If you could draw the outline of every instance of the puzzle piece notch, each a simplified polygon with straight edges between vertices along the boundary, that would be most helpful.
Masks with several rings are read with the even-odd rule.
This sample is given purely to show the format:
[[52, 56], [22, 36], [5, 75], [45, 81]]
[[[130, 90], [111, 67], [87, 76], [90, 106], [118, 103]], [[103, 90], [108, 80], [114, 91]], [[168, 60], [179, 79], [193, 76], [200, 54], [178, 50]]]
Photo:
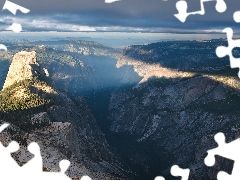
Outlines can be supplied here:
[[[0, 145], [0, 167], [1, 171], [0, 178], [3, 177], [8, 177], [8, 179], [17, 179], [19, 175], [19, 166], [16, 161], [12, 158], [11, 153], [17, 152], [19, 148], [19, 144], [17, 142], [13, 141], [6, 147], [4, 147], [1, 142]], [[2, 128], [3, 124], [1, 127]], [[15, 173], [12, 173], [13, 172]]]
[[153, 180], [165, 180], [165, 178], [160, 176], [158, 176]]
[[[170, 171], [173, 177], [174, 176], [176, 177], [180, 176], [183, 178], [180, 180], [188, 180], [190, 172], [190, 169], [183, 169], [178, 166], [178, 165], [174, 165], [171, 167], [171, 171]], [[154, 179], [155, 180], [164, 180], [166, 179], [161, 176], [159, 176]]]
[[[0, 127], [0, 133], [7, 128], [10, 124], [8, 123], [3, 123]], [[1, 50], [1, 46], [0, 44], [0, 48]]]
[[83, 180], [93, 180], [88, 176], [84, 176], [80, 179]]
[[29, 163], [27, 163], [22, 166], [22, 170], [26, 172], [30, 171], [30, 172], [34, 174], [35, 173], [41, 173], [42, 171], [42, 159], [39, 145], [35, 142], [31, 142], [28, 146], [28, 148], [27, 148], [30, 153], [34, 155], [34, 159], [33, 157], [32, 159], [27, 162]]
[[234, 165], [233, 167], [232, 174], [230, 175], [227, 173], [222, 171], [218, 173], [217, 178], [219, 180], [227, 180], [225, 179], [232, 180], [239, 180], [240, 174], [240, 170], [239, 172], [240, 166], [240, 158], [239, 154], [240, 146], [240, 139], [237, 139], [229, 143], [226, 143], [225, 141], [225, 137], [223, 133], [217, 133], [214, 138], [218, 145], [218, 147], [207, 151], [208, 154], [204, 161], [207, 166], [213, 166], [215, 163], [215, 156], [218, 155], [234, 161]]
[[20, 33], [22, 30], [22, 25], [18, 23], [13, 23], [13, 24], [6, 29], [6, 30], [10, 30], [16, 33]]
[[240, 23], [240, 11], [236, 11], [233, 15], [233, 18], [236, 23]]
[[70, 166], [70, 162], [67, 160], [61, 160], [59, 164], [59, 166], [61, 170], [60, 172], [63, 173], [65, 173], [69, 167]]
[[7, 51], [7, 47], [5, 45], [1, 44], [0, 45], [0, 50], [2, 50]]
[[188, 6], [186, 1], [185, 0], [181, 0], [176, 3], [176, 9], [178, 10], [178, 14], [175, 14], [173, 15], [183, 23], [185, 22], [187, 17], [190, 15], [197, 15], [195, 14], [204, 15], [205, 13], [204, 2], [212, 1], [216, 1], [216, 4], [215, 9], [220, 13], [222, 13], [226, 11], [227, 7], [227, 6], [224, 0], [201, 0], [200, 5], [201, 3], [201, 10], [199, 11], [191, 12], [187, 12]]
[[[19, 5], [11, 2], [11, 1], [6, 0], [2, 10], [7, 10], [11, 12], [12, 14], [16, 15], [17, 11], [18, 10], [25, 14], [30, 12], [30, 10]], [[5, 30], [11, 30], [16, 33], [18, 33], [22, 31], [22, 25], [18, 23], [14, 23]]]
[[[226, 144], [225, 139], [225, 137], [223, 133], [219, 133], [215, 135], [214, 138], [218, 145], [218, 147], [222, 147]], [[214, 152], [208, 152], [208, 156], [206, 157], [204, 161], [207, 166], [213, 166], [215, 163], [215, 159], [214, 155], [215, 156]]]
[[30, 10], [21, 6], [10, 1], [6, 0], [2, 10], [7, 10], [11, 12], [12, 14], [16, 15], [17, 11], [18, 10], [25, 14], [30, 12]]
[[[33, 158], [27, 163], [20, 167], [18, 163], [12, 158], [11, 153], [17, 152], [18, 151], [20, 146], [19, 145], [16, 141], [11, 141], [7, 147], [4, 147], [0, 141], [0, 167], [1, 171], [0, 175], [0, 179], [3, 178], [8, 177], [8, 179], [22, 179], [27, 180], [38, 179], [51, 180], [55, 179], [62, 180], [71, 180], [65, 173], [69, 167], [70, 166], [70, 162], [68, 160], [64, 160], [60, 161], [59, 165], [60, 169], [60, 172], [43, 172], [42, 169], [42, 159], [39, 145], [35, 142], [30, 143], [28, 146], [28, 151], [34, 155], [34, 158]], [[10, 125], [7, 123], [5, 123], [0, 126], [0, 133]], [[87, 176], [83, 176], [80, 180], [91, 180], [91, 178]]]
[[182, 180], [188, 180], [190, 172], [190, 169], [183, 169], [176, 165], [175, 165], [173, 166], [172, 166], [171, 170], [171, 174], [176, 177], [181, 176], [182, 178]]
[[[228, 47], [221, 46], [217, 47], [216, 52], [217, 56], [220, 58], [224, 57], [228, 55], [229, 57], [230, 63], [230, 67], [233, 68], [240, 68], [240, 58], [234, 58], [233, 53], [232, 55], [232, 50], [237, 47], [240, 47], [240, 39], [233, 39], [233, 30], [230, 28], [226, 28], [222, 31], [225, 32], [227, 36], [228, 46]], [[240, 78], [240, 70], [238, 73], [238, 77]]]

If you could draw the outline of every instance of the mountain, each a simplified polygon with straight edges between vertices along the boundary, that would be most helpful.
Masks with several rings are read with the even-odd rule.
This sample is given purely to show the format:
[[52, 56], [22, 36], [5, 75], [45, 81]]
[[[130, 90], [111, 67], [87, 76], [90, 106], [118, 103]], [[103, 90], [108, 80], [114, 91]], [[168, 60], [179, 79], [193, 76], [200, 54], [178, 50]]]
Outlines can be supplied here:
[[27, 51], [35, 51], [39, 65], [46, 68], [49, 73], [49, 82], [54, 88], [59, 89], [65, 92], [71, 97], [84, 96], [86, 100], [93, 97], [96, 93], [104, 91], [107, 89], [112, 89], [135, 85], [139, 82], [140, 78], [131, 66], [123, 66], [120, 68], [116, 67], [117, 60], [121, 55], [121, 50], [108, 47], [95, 42], [78, 40], [38, 41], [29, 41], [23, 40], [15, 41], [13, 40], [8, 43], [8, 53], [0, 52], [0, 62], [3, 67], [0, 73], [3, 78], [0, 77], [0, 84], [4, 83], [5, 77], [7, 73], [9, 61], [11, 62], [13, 55], [22, 50]]
[[[232, 161], [225, 159], [222, 157], [217, 157], [217, 162], [213, 168], [205, 167], [204, 160], [207, 151], [218, 146], [214, 140], [214, 135], [219, 132], [225, 133], [228, 142], [239, 137], [239, 132], [240, 124], [239, 120], [240, 84], [236, 71], [229, 68], [227, 59], [218, 59], [218, 64], [215, 60], [215, 56], [210, 56], [217, 45], [225, 42], [212, 43], [191, 42], [170, 42], [168, 43], [160, 43], [143, 46], [134, 46], [126, 48], [122, 56], [118, 62], [118, 66], [126, 64], [131, 64], [137, 73], [144, 78], [139, 84], [132, 88], [126, 90], [116, 91], [111, 94], [108, 119], [109, 124], [109, 129], [114, 137], [119, 139], [120, 145], [114, 142], [114, 138], [110, 138], [109, 143], [113, 146], [117, 148], [120, 155], [135, 171], [139, 172], [139, 178], [152, 178], [160, 175], [170, 179], [174, 179], [169, 173], [172, 165], [176, 164], [183, 168], [191, 168], [190, 179], [215, 179], [220, 169], [231, 173]], [[208, 54], [211, 59], [204, 59], [200, 57]], [[196, 56], [200, 56], [198, 62]], [[183, 49], [188, 49], [185, 53]], [[123, 140], [128, 138], [128, 142]]]
[[[87, 174], [96, 179], [102, 179], [106, 177], [113, 179], [120, 177], [124, 179], [153, 179], [159, 175], [163, 176], [167, 179], [175, 179], [169, 174], [171, 165], [178, 164], [181, 168], [191, 168], [190, 179], [215, 179], [217, 172], [223, 170], [231, 173], [232, 161], [217, 156], [217, 164], [213, 167], [209, 168], [204, 165], [206, 151], [217, 146], [213, 137], [218, 132], [224, 132], [228, 142], [239, 137], [239, 108], [240, 86], [236, 70], [230, 69], [228, 58], [219, 59], [215, 52], [217, 46], [226, 44], [226, 40], [212, 41], [180, 41], [162, 42], [145, 45], [136, 45], [125, 47], [120, 51], [94, 42], [69, 40], [59, 40], [57, 41], [26, 41], [9, 44], [9, 53], [0, 52], [0, 62], [2, 66], [0, 81], [4, 84], [5, 77], [7, 77], [4, 88], [1, 92], [1, 119], [12, 123], [14, 128], [24, 133], [22, 136], [10, 132], [9, 139], [14, 138], [26, 145], [27, 141], [19, 137], [28, 137], [50, 147], [43, 155], [47, 157], [49, 152], [57, 152], [51, 154], [60, 158], [57, 153], [77, 164], [71, 172], [72, 177], [78, 176], [76, 172]], [[7, 69], [14, 61], [12, 56], [21, 50], [33, 51], [31, 60], [22, 60], [31, 63], [26, 65], [29, 73], [23, 79], [21, 71], [7, 75]], [[45, 169], [55, 168], [48, 163], [44, 164]], [[234, 57], [239, 54], [238, 50], [233, 50]], [[15, 153], [16, 158], [24, 159]], [[122, 169], [128, 169], [126, 175]], [[22, 65], [17, 65], [18, 69]]]
[[22, 51], [15, 54], [12, 61], [4, 84], [3, 89], [0, 93], [0, 117], [2, 121], [10, 122], [12, 126], [0, 136], [2, 141], [6, 146], [11, 140], [16, 140], [22, 145], [20, 150], [14, 155], [20, 165], [27, 162], [31, 156], [25, 154], [27, 145], [32, 141], [36, 141], [41, 147], [41, 151], [43, 158], [43, 166], [46, 171], [58, 169], [58, 162], [62, 159], [69, 159], [72, 163], [67, 173], [70, 176], [79, 178], [83, 175], [87, 175], [94, 179], [120, 179], [124, 174], [120, 163], [115, 154], [113, 154], [110, 147], [106, 141], [104, 135], [98, 126], [94, 117], [90, 111], [85, 101], [82, 97], [77, 97], [73, 100], [63, 93], [53, 88], [47, 83], [49, 74], [48, 70], [38, 64], [36, 52], [30, 52]]

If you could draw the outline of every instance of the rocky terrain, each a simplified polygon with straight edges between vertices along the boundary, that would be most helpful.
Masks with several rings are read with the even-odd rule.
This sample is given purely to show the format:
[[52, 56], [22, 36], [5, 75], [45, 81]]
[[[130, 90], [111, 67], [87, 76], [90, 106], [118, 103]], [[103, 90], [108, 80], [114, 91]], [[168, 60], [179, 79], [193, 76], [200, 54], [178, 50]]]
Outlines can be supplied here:
[[[117, 91], [112, 93], [110, 103], [108, 120], [110, 124], [109, 130], [120, 139], [129, 139], [130, 142], [124, 144], [124, 140], [120, 141], [125, 145], [130, 143], [129, 148], [125, 148], [125, 152], [116, 144], [123, 159], [128, 160], [128, 163], [137, 168], [138, 172], [145, 171], [140, 177], [153, 178], [158, 175], [163, 175], [169, 179], [174, 179], [169, 173], [172, 165], [177, 164], [184, 168], [190, 168], [191, 172], [190, 179], [216, 179], [217, 172], [221, 169], [231, 173], [232, 162], [223, 158], [218, 159], [218, 163], [212, 168], [207, 168], [204, 164], [204, 160], [207, 150], [211, 149], [217, 146], [213, 138], [216, 133], [221, 132], [225, 133], [228, 141], [238, 138], [240, 125], [239, 121], [240, 83], [236, 71], [230, 70], [227, 65], [221, 69], [223, 64], [227, 63], [226, 59], [219, 59], [220, 63], [214, 65], [212, 62], [204, 61], [200, 57], [201, 67], [184, 67], [185, 61], [192, 61], [186, 57], [182, 63], [180, 62], [171, 68], [170, 63], [162, 60], [165, 56], [157, 56], [157, 52], [165, 51], [155, 44], [153, 45], [139, 46], [129, 47], [127, 51], [118, 61], [118, 66], [126, 64], [133, 65], [134, 69], [143, 79], [138, 85], [133, 88], [123, 91]], [[193, 48], [191, 53], [197, 55], [194, 51], [194, 46], [187, 44], [189, 49]], [[149, 49], [141, 56], [143, 49]], [[209, 45], [205, 44], [202, 46], [211, 49]], [[154, 62], [146, 59], [155, 58]], [[178, 53], [182, 53], [182, 50], [176, 52], [176, 58]], [[172, 61], [175, 59], [170, 59], [167, 61]], [[195, 50], [199, 52], [199, 48]], [[235, 72], [235, 76], [231, 75]]]
[[32, 141], [36, 141], [40, 144], [42, 151], [44, 169], [49, 170], [54, 170], [58, 169], [58, 162], [62, 159], [69, 159], [72, 163], [67, 173], [72, 177], [80, 177], [83, 175], [87, 175], [94, 179], [118, 179], [123, 176], [123, 172], [117, 158], [111, 151], [111, 149], [106, 141], [104, 136], [97, 124], [95, 119], [88, 108], [83, 98], [79, 97], [73, 100], [63, 93], [54, 89], [45, 82], [47, 78], [48, 73], [47, 69], [43, 69], [37, 62], [36, 53], [32, 52], [21, 51], [14, 56], [12, 61], [5, 81], [3, 90], [0, 93], [1, 119], [11, 123], [13, 126], [1, 135], [2, 142], [6, 144], [10, 141], [15, 139], [22, 144], [20, 151], [14, 155], [19, 164], [27, 163], [29, 154], [25, 156], [26, 148], [27, 144]]
[[[153, 179], [159, 175], [175, 180], [169, 173], [171, 165], [178, 164], [181, 168], [191, 168], [190, 179], [199, 180], [205, 179], [209, 180], [216, 179], [216, 175], [219, 170], [224, 170], [231, 173], [232, 161], [217, 156], [217, 164], [211, 168], [206, 167], [203, 161], [206, 155], [206, 151], [217, 146], [213, 137], [218, 132], [224, 132], [228, 142], [239, 137], [239, 117], [240, 85], [236, 70], [229, 69], [229, 62], [227, 58], [220, 59], [216, 57], [215, 50], [218, 45], [226, 45], [226, 40], [161, 42], [147, 45], [137, 45], [125, 47], [121, 53], [117, 50], [92, 42], [73, 40], [61, 40], [57, 41], [24, 41], [9, 45], [9, 53], [0, 52], [0, 62], [2, 66], [0, 80], [4, 87], [0, 95], [0, 111], [1, 119], [12, 123], [19, 130], [14, 134], [12, 129], [6, 132], [9, 140], [14, 138], [22, 142], [22, 149], [14, 155], [20, 164], [26, 162], [28, 157], [22, 155], [28, 142], [35, 139], [45, 150], [44, 155], [44, 170], [55, 170], [59, 161], [63, 158], [70, 159], [73, 164], [68, 172], [73, 178], [86, 174], [95, 179], [114, 179], [118, 178], [129, 179]], [[26, 56], [19, 54], [12, 56], [23, 49], [28, 52], [35, 51]], [[45, 157], [56, 157], [56, 166], [51, 165], [54, 159]], [[124, 174], [129, 168], [131, 172], [131, 177]], [[13, 61], [22, 57], [22, 63]], [[232, 51], [235, 56], [239, 54], [238, 50]], [[10, 66], [9, 73], [5, 68]], [[19, 68], [19, 72], [14, 71]]]
[[120, 68], [116, 68], [117, 59], [121, 56], [121, 51], [101, 44], [89, 41], [71, 40], [47, 41], [22, 41], [5, 42], [9, 45], [8, 53], [0, 52], [0, 62], [3, 67], [0, 72], [0, 84], [3, 83], [7, 74], [8, 68], [14, 55], [18, 52], [23, 50], [26, 51], [35, 51], [39, 65], [46, 68], [49, 73], [49, 82], [54, 88], [59, 89], [65, 92], [71, 97], [82, 96], [86, 97], [93, 96], [93, 94], [106, 89], [134, 85], [138, 83], [140, 79], [139, 75], [133, 70], [131, 66], [121, 66]]

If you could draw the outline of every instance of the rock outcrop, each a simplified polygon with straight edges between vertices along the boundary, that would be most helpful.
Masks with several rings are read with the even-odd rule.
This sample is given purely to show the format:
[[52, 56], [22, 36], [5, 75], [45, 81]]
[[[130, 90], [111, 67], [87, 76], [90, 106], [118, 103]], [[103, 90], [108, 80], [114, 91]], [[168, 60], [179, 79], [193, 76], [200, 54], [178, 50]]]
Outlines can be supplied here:
[[[140, 85], [136, 88], [126, 91], [112, 93], [109, 119], [111, 122], [110, 130], [115, 133], [122, 134], [128, 134], [129, 138], [134, 138], [134, 142], [138, 144], [149, 148], [150, 154], [145, 154], [145, 159], [137, 160], [133, 162], [147, 170], [149, 164], [158, 157], [158, 162], [164, 164], [158, 172], [166, 175], [170, 171], [170, 167], [175, 164], [191, 169], [191, 175], [190, 179], [214, 179], [216, 176], [216, 167], [224, 164], [219, 163], [212, 169], [207, 168], [204, 164], [204, 159], [207, 151], [215, 147], [214, 135], [219, 132], [224, 132], [226, 136], [234, 139], [239, 137], [239, 130], [240, 126], [239, 119], [240, 84], [239, 80], [230, 77], [226, 78], [219, 78], [205, 75], [186, 79], [179, 80], [163, 79], [156, 79]], [[158, 168], [158, 164], [153, 164], [150, 169]], [[235, 81], [234, 86], [230, 87], [231, 81]], [[134, 156], [140, 156], [138, 151]], [[153, 174], [157, 172], [150, 172]]]
[[40, 67], [36, 60], [36, 52], [33, 51], [31, 52], [22, 51], [14, 55], [12, 62], [9, 68], [9, 69], [3, 88], [4, 89], [9, 86], [26, 79], [32, 79], [35, 77], [43, 76], [43, 77], [48, 75], [48, 73], [46, 69], [40, 68]]
[[224, 41], [213, 42], [209, 43], [189, 42], [163, 42], [144, 45], [129, 46], [123, 50], [123, 54], [118, 60], [117, 67], [128, 65], [132, 65], [135, 71], [143, 78], [138, 85], [131, 89], [113, 92], [110, 101], [108, 121], [109, 121], [112, 134], [118, 137], [122, 143], [122, 145], [114, 144], [119, 149], [126, 144], [122, 139], [128, 139], [131, 147], [125, 150], [128, 154], [124, 152], [120, 155], [129, 161], [127, 162], [138, 169], [139, 177], [143, 177], [146, 179], [155, 177], [159, 175], [163, 176], [167, 179], [172, 179], [170, 173], [170, 168], [173, 164], [177, 164], [183, 168], [191, 168], [190, 179], [199, 180], [205, 179], [212, 180], [217, 178], [217, 172], [223, 170], [231, 174], [231, 162], [223, 158], [217, 158], [217, 162], [214, 167], [209, 168], [205, 166], [204, 159], [208, 150], [218, 146], [214, 140], [214, 135], [219, 132], [224, 132], [228, 142], [239, 137], [239, 131], [240, 125], [239, 121], [240, 97], [240, 82], [236, 75], [237, 73], [229, 68], [229, 62], [228, 58], [219, 59], [216, 55], [215, 50], [217, 46], [226, 44]]
[[147, 82], [147, 81], [153, 77], [162, 78], [179, 78], [190, 77], [194, 76], [194, 73], [177, 71], [170, 68], [163, 67], [157, 63], [153, 63], [151, 64], [143, 61], [139, 61], [129, 57], [122, 55], [118, 60], [116, 66], [118, 68], [120, 68], [127, 65], [128, 66], [133, 66], [134, 71], [140, 76], [142, 77], [141, 82], [140, 80], [139, 84]]
[[15, 55], [11, 65], [2, 91], [0, 95], [1, 100], [0, 105], [1, 107], [0, 118], [11, 123], [13, 127], [0, 136], [1, 141], [6, 144], [10, 141], [15, 139], [22, 144], [21, 150], [14, 155], [20, 164], [26, 163], [29, 159], [27, 152], [26, 147], [31, 141], [36, 141], [41, 147], [43, 157], [44, 167], [46, 170], [53, 171], [57, 169], [58, 162], [62, 159], [69, 159], [72, 163], [68, 173], [70, 177], [79, 178], [83, 175], [87, 175], [94, 179], [117, 179], [124, 174], [121, 166], [116, 157], [111, 151], [109, 146], [105, 139], [103, 134], [98, 126], [94, 117], [88, 108], [83, 98], [80, 97], [74, 101], [65, 94], [56, 90], [41, 79], [45, 74], [43, 68], [38, 65], [35, 52], [25, 52], [20, 52]]

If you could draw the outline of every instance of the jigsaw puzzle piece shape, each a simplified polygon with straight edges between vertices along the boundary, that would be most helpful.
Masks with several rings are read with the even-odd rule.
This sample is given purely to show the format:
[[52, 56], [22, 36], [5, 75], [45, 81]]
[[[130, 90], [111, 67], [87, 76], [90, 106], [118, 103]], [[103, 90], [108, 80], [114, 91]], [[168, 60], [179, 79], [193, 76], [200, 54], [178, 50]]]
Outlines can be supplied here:
[[16, 15], [17, 10], [18, 10], [25, 14], [30, 12], [30, 10], [21, 6], [10, 1], [6, 0], [2, 10], [7, 10], [11, 12], [12, 14]]
[[19, 175], [20, 171], [20, 167], [16, 161], [12, 158], [11, 153], [17, 152], [19, 148], [19, 144], [15, 141], [13, 141], [6, 147], [4, 147], [1, 142], [0, 145], [0, 160], [1, 158], [0, 165], [0, 172], [1, 177], [8, 177], [8, 179], [17, 179]]
[[217, 179], [220, 180], [236, 180], [238, 179], [233, 179], [232, 176], [225, 172], [221, 171], [220, 171], [217, 176]]
[[161, 176], [157, 176], [154, 180], [165, 180], [165, 178]]
[[207, 151], [208, 154], [204, 161], [207, 166], [213, 166], [215, 163], [215, 155], [217, 155], [223, 146], [224, 148], [225, 144], [226, 146], [225, 137], [223, 133], [219, 133], [215, 135], [214, 138], [218, 145], [218, 148], [210, 149], [212, 150]]
[[61, 162], [60, 160], [59, 166], [61, 170], [60, 172], [63, 173], [65, 173], [69, 167], [70, 166], [70, 162], [67, 160], [62, 160]]
[[226, 11], [227, 10], [227, 6], [224, 0], [217, 0], [217, 2], [215, 8], [219, 13], [222, 13]]
[[234, 161], [234, 165], [233, 167], [232, 174], [230, 175], [227, 173], [222, 171], [218, 173], [218, 180], [227, 180], [225, 179], [231, 180], [235, 180], [239, 179], [240, 175], [240, 170], [239, 172], [240, 166], [240, 158], [239, 154], [240, 146], [240, 139], [237, 139], [229, 143], [226, 143], [224, 134], [222, 133], [217, 133], [214, 138], [218, 145], [218, 147], [210, 150], [209, 149], [208, 154], [204, 161], [207, 166], [213, 166], [215, 163], [215, 156], [218, 155], [223, 157]]
[[33, 142], [28, 145], [28, 151], [35, 156], [31, 159], [25, 164], [21, 167], [21, 170], [23, 174], [26, 174], [26, 179], [30, 179], [36, 177], [41, 176], [43, 166], [41, 154], [39, 145], [35, 142]]
[[171, 174], [176, 177], [180, 176], [183, 178], [180, 180], [188, 180], [190, 172], [190, 170], [188, 169], [183, 169], [176, 165], [172, 166], [171, 170]]
[[229, 174], [223, 171], [220, 171], [217, 176], [217, 179], [220, 180], [239, 180], [240, 175], [239, 168], [240, 168], [238, 165], [237, 172], [232, 172], [232, 174]]
[[18, 23], [14, 23], [5, 30], [10, 30], [16, 33], [18, 33], [22, 31], [22, 25]]
[[67, 175], [57, 172], [42, 172], [42, 174], [40, 174], [41, 179], [48, 180], [56, 180], [54, 179], [59, 180], [70, 180], [72, 179], [67, 176]]
[[[3, 123], [0, 127], [0, 133], [7, 128], [10, 124], [8, 123]], [[1, 45], [0, 48], [1, 50]]]
[[84, 176], [80, 179], [83, 180], [93, 180], [88, 176]]
[[181, 0], [176, 3], [176, 8], [178, 12], [178, 14], [173, 15], [182, 22], [184, 23], [189, 15], [197, 15], [195, 14], [204, 15], [205, 13], [204, 2], [212, 1], [216, 1], [216, 4], [215, 9], [220, 13], [226, 12], [227, 6], [224, 0], [202, 0], [200, 1], [201, 9], [199, 11], [191, 12], [187, 12], [188, 6], [186, 1], [185, 0]]
[[236, 23], [240, 23], [240, 11], [236, 11], [233, 15], [233, 18]]
[[185, 22], [187, 17], [188, 17], [189, 13], [187, 13], [187, 10], [188, 6], [186, 1], [178, 1], [176, 4], [176, 9], [178, 10], [178, 14], [173, 15], [182, 22]]
[[70, 164], [71, 163], [67, 160], [62, 160], [61, 162], [60, 160], [59, 166], [61, 170], [59, 171], [61, 172], [42, 172], [42, 174], [40, 175], [42, 179], [49, 179], [49, 180], [53, 179], [62, 180], [70, 180], [72, 179], [68, 177], [65, 173], [68, 168], [69, 168]]
[[[2, 10], [7, 10], [11, 12], [12, 14], [16, 15], [17, 11], [18, 10], [25, 14], [30, 12], [30, 10], [19, 5], [11, 2], [11, 1], [6, 0]], [[7, 28], [7, 30], [11, 30], [17, 33], [18, 33], [22, 31], [22, 27], [21, 24], [17, 23], [13, 23], [12, 25]]]
[[[182, 177], [181, 180], [188, 180], [190, 172], [190, 169], [183, 169], [181, 168], [177, 165], [173, 165], [171, 168], [171, 172], [172, 176], [178, 177], [178, 176]], [[155, 180], [164, 180], [166, 179], [161, 176], [159, 176], [154, 179]]]
[[[11, 173], [12, 170], [16, 171], [20, 168], [16, 161], [12, 158], [11, 153], [13, 153], [19, 150], [19, 144], [15, 141], [11, 141], [7, 147], [5, 147], [3, 146], [1, 142], [0, 145], [0, 160], [1, 158], [0, 168], [1, 174], [6, 173], [6, 174]], [[3, 123], [0, 127], [0, 133], [10, 125], [7, 123]]]
[[[230, 28], [226, 28], [222, 31], [226, 33], [228, 42], [228, 47], [221, 46], [217, 47], [216, 52], [217, 56], [221, 58], [227, 56], [228, 54], [230, 61], [230, 67], [233, 68], [240, 68], [240, 58], [234, 58], [233, 53], [232, 55], [232, 50], [237, 47], [240, 47], [240, 41], [239, 39], [235, 40], [233, 40], [233, 30]], [[240, 79], [240, 73], [239, 71], [238, 76]]]
[[5, 45], [1, 44], [0, 45], [0, 50], [2, 50], [7, 51], [7, 47]]
[[240, 143], [239, 139], [233, 141], [229, 143], [226, 143], [225, 141], [225, 137], [223, 133], [217, 133], [214, 138], [218, 145], [218, 147], [207, 151], [208, 154], [204, 161], [207, 166], [213, 166], [215, 163], [215, 155], [218, 155], [229, 159], [234, 161], [238, 159], [240, 159], [239, 154], [240, 147]]

